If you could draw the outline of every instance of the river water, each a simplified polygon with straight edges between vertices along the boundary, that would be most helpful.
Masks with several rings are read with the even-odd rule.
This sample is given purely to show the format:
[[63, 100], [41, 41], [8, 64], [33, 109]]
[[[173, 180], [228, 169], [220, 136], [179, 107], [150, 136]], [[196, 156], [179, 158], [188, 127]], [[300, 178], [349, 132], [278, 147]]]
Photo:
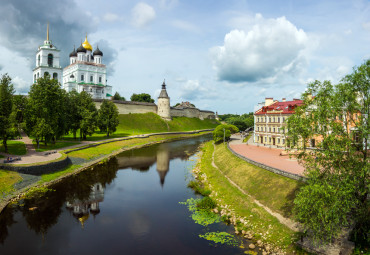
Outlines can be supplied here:
[[[194, 222], [186, 206], [179, 203], [198, 196], [187, 185], [191, 177], [191, 169], [195, 162], [195, 156], [200, 144], [211, 138], [204, 136], [195, 138], [156, 145], [140, 149], [125, 152], [108, 161], [63, 181], [52, 187], [55, 191], [47, 193], [40, 198], [24, 199], [18, 205], [8, 206], [0, 216], [0, 254], [124, 254], [244, 254], [242, 249], [237, 246], [222, 244], [216, 244], [198, 236], [211, 231], [233, 232], [233, 228], [221, 222], [212, 224], [205, 227]], [[236, 237], [240, 245], [241, 240]]]

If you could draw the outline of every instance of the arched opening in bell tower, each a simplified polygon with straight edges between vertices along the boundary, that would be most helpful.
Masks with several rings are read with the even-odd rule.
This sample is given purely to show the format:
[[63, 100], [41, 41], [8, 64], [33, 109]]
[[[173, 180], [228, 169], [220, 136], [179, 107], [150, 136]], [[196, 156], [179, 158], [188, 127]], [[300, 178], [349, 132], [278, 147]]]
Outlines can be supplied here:
[[53, 66], [53, 55], [52, 54], [48, 54], [48, 66], [51, 67]]

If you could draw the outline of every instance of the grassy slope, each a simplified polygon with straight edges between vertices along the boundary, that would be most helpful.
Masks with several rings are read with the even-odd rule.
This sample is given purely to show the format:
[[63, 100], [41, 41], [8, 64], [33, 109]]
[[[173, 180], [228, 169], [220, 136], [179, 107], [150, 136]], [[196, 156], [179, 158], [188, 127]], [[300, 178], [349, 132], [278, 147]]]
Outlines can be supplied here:
[[13, 191], [13, 185], [21, 180], [22, 180], [22, 178], [18, 173], [11, 171], [0, 170], [0, 196], [5, 196], [12, 191]]
[[[249, 222], [245, 230], [252, 231], [256, 240], [262, 240], [266, 243], [274, 244], [282, 248], [290, 254], [294, 251], [297, 254], [306, 253], [296, 248], [294, 243], [297, 239], [298, 235], [294, 232], [282, 224], [274, 217], [269, 214], [262, 208], [255, 204], [251, 198], [243, 194], [235, 187], [216, 169], [211, 165], [212, 159], [213, 146], [212, 142], [208, 142], [204, 146], [200, 170], [207, 175], [207, 180], [212, 187], [212, 194], [216, 194], [217, 201], [224, 205], [229, 205], [234, 211], [237, 216], [247, 218]], [[239, 158], [226, 152], [221, 144], [216, 149], [215, 157], [220, 158], [216, 161], [216, 165], [231, 178], [236, 182], [243, 180], [251, 183], [248, 188], [247, 192], [251, 191], [250, 187], [253, 185], [257, 189], [264, 194], [260, 197], [268, 197], [269, 195], [279, 200], [279, 195], [274, 194], [277, 190], [268, 188], [263, 185], [259, 188], [258, 183], [254, 174], [248, 179], [247, 174], [242, 174], [240, 177], [232, 173], [235, 170], [240, 167], [245, 170], [243, 166], [247, 164], [246, 162], [240, 162]], [[261, 172], [266, 170], [260, 169], [254, 169], [262, 174], [261, 179], [266, 178], [268, 183], [270, 178], [274, 179], [273, 176], [265, 175]], [[270, 199], [265, 200], [261, 199], [262, 204]], [[252, 194], [256, 194], [258, 192], [253, 190]]]
[[69, 142], [63, 141], [58, 141], [54, 144], [50, 143], [48, 143], [46, 147], [43, 142], [39, 144], [39, 149], [37, 149], [37, 144], [35, 140], [33, 140], [33, 144], [36, 149], [37, 152], [41, 152], [50, 150], [54, 150], [66, 147], [71, 146], [78, 144], [80, 144], [80, 142], [73, 142], [67, 141]]
[[[126, 137], [126, 136], [142, 134], [155, 133], [162, 132], [185, 131], [189, 131], [194, 130], [215, 128], [219, 123], [215, 120], [201, 120], [197, 118], [177, 117], [173, 118], [173, 120], [168, 122], [165, 121], [160, 117], [156, 114], [152, 113], [146, 113], [142, 114], [119, 114], [119, 124], [115, 133], [110, 135], [109, 138]], [[91, 136], [87, 136], [87, 140], [96, 141], [108, 138], [104, 132], [97, 132]], [[63, 138], [69, 140], [73, 140], [73, 135], [71, 134]], [[77, 133], [77, 137], [80, 135]]]
[[263, 204], [270, 208], [274, 211], [278, 212], [286, 217], [292, 217], [292, 212], [293, 202], [296, 193], [302, 183], [292, 179], [278, 175], [248, 163], [241, 159], [235, 156], [227, 149], [226, 145], [221, 144], [216, 146], [215, 161], [216, 165], [230, 178], [240, 187], [258, 200]]
[[[16, 155], [25, 155], [27, 151], [24, 143], [20, 141], [18, 141], [8, 140], [7, 142], [8, 150], [9, 154]], [[0, 152], [5, 152], [4, 149], [4, 147], [1, 142], [0, 148]]]

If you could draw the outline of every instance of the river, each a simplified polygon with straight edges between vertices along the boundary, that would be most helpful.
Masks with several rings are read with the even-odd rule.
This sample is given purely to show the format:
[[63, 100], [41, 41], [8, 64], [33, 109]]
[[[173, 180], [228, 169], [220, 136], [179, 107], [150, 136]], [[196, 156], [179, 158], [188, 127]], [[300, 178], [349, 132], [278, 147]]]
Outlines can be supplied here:
[[[195, 163], [195, 155], [201, 143], [210, 139], [209, 135], [184, 140], [161, 144], [122, 153], [106, 162], [95, 166], [75, 176], [69, 177], [51, 188], [55, 191], [47, 192], [43, 197], [22, 200], [18, 204], [7, 207], [0, 216], [0, 254], [90, 254], [204, 254], [243, 254], [244, 250], [232, 245], [216, 244], [198, 236], [211, 231], [233, 232], [233, 228], [221, 222], [203, 226], [194, 222], [189, 211], [185, 205], [179, 203], [198, 196], [187, 185], [191, 177], [191, 169]], [[235, 237], [240, 246], [240, 237]]]

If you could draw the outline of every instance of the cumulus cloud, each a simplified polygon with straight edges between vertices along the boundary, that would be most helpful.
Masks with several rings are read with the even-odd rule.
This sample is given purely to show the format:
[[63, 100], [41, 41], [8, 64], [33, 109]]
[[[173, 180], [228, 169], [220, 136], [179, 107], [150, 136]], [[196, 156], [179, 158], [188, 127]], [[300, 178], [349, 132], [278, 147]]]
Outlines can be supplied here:
[[304, 31], [295, 26], [284, 17], [273, 19], [264, 19], [261, 14], [257, 14], [254, 21], [254, 25], [249, 30], [235, 29], [225, 35], [223, 46], [215, 47], [211, 49], [211, 56], [213, 60], [213, 64], [219, 79], [231, 82], [255, 82], [264, 79], [272, 81], [280, 74], [296, 74], [305, 64], [306, 60], [303, 54], [308, 45], [308, 37]]
[[76, 4], [74, 0], [58, 1], [60, 0], [38, 1], [10, 0], [3, 0], [0, 12], [0, 44], [10, 50], [30, 60], [29, 64], [32, 68], [34, 64], [35, 52], [40, 44], [41, 45], [46, 38], [46, 23], [50, 22], [50, 39], [62, 53], [60, 54], [62, 67], [66, 66], [69, 62], [69, 54], [73, 49], [74, 44], [78, 47], [80, 40], [84, 38], [86, 33], [90, 34], [96, 31], [98, 21], [94, 16], [87, 12], [82, 11]]
[[96, 44], [103, 53], [103, 62], [107, 67], [107, 74], [108, 76], [112, 76], [115, 71], [114, 66], [115, 68], [116, 62], [116, 60], [118, 55], [118, 51], [111, 47], [108, 41], [104, 40], [99, 40]]
[[139, 2], [141, 3], [136, 4], [134, 8], [132, 10], [132, 21], [133, 25], [140, 28], [144, 27], [154, 20], [156, 16], [155, 10], [149, 5], [145, 3]]
[[192, 101], [190, 100], [205, 99], [209, 99], [217, 97], [217, 94], [215, 90], [211, 88], [205, 87], [206, 86], [200, 84], [199, 80], [188, 80], [184, 83], [183, 83], [180, 89], [180, 96], [183, 100], [187, 100]]
[[107, 13], [103, 15], [103, 20], [107, 22], [115, 22], [120, 20], [120, 17], [117, 15], [113, 13]]
[[17, 76], [16, 77], [12, 79], [12, 82], [16, 91], [16, 93], [23, 94], [27, 93], [28, 92], [30, 88], [30, 84], [28, 82]]

